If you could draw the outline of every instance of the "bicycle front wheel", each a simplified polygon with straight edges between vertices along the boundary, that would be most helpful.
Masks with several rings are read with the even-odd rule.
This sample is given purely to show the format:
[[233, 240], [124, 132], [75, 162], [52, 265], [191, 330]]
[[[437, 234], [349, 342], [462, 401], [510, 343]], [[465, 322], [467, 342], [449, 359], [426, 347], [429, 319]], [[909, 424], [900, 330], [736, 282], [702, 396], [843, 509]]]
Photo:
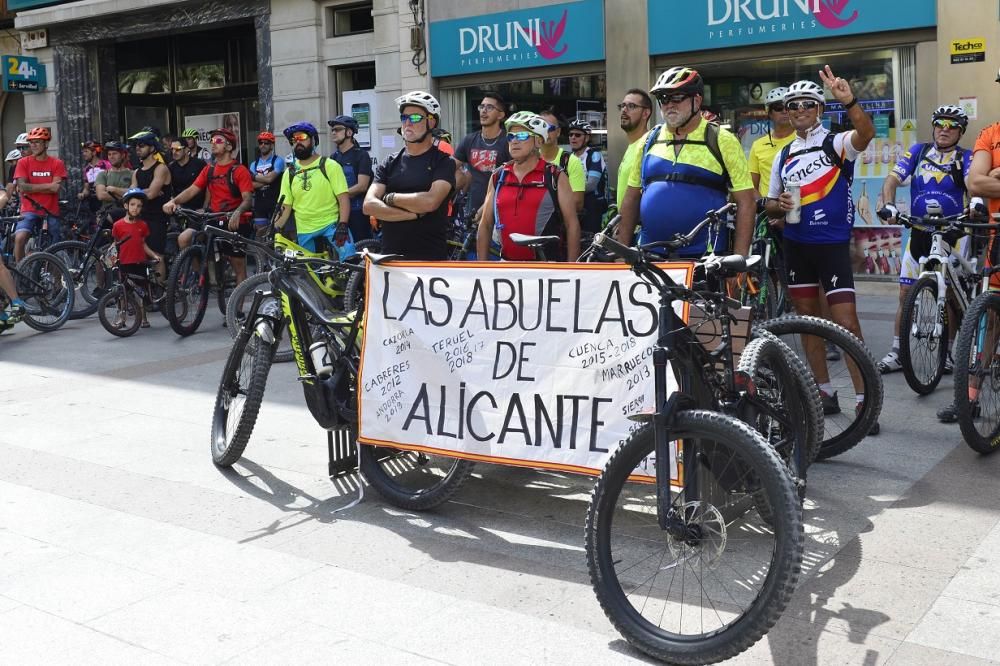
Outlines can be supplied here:
[[139, 299], [135, 293], [121, 285], [116, 285], [104, 293], [98, 302], [98, 318], [105, 330], [118, 337], [129, 337], [139, 330], [142, 319]]
[[172, 328], [178, 335], [185, 336], [193, 334], [199, 326], [206, 312], [210, 286], [207, 282], [204, 263], [206, 259], [203, 246], [193, 245], [182, 251], [170, 268], [165, 301], [167, 318]]
[[59, 258], [47, 252], [37, 252], [27, 256], [17, 265], [15, 277], [17, 290], [26, 307], [25, 324], [36, 330], [46, 332], [58, 329], [68, 320], [73, 310], [74, 296], [74, 284], [70, 272]]
[[249, 344], [252, 334], [237, 337], [226, 363], [217, 394], [213, 415], [211, 442], [213, 462], [220, 467], [227, 467], [239, 460], [245, 450], [257, 419], [274, 353], [274, 347], [258, 339], [254, 345]]
[[938, 283], [936, 277], [928, 275], [920, 278], [910, 289], [901, 309], [899, 359], [908, 385], [918, 394], [927, 395], [935, 389], [943, 376], [948, 353], [949, 325], [946, 308], [942, 313], [938, 306]]
[[[610, 621], [633, 646], [658, 659], [679, 664], [704, 664], [731, 658], [757, 642], [777, 621], [795, 589], [802, 557], [803, 541], [802, 515], [795, 488], [780, 459], [748, 426], [730, 417], [707, 411], [684, 411], [676, 415], [672, 436], [682, 441], [684, 467], [677, 485], [671, 488], [670, 512], [683, 523], [684, 535], [681, 539], [658, 527], [655, 484], [649, 481], [653, 468], [654, 438], [651, 426], [637, 431], [611, 456], [595, 487], [586, 522], [586, 548], [591, 581], [599, 601]], [[766, 507], [770, 519], [764, 521], [758, 507]]]
[[993, 292], [984, 292], [974, 299], [964, 317], [957, 336], [954, 375], [954, 398], [957, 418], [964, 440], [971, 449], [983, 454], [994, 453], [1000, 446], [1000, 350], [997, 345], [1000, 338], [1000, 294]]
[[[227, 327], [234, 339], [239, 335], [247, 307], [251, 305], [254, 292], [259, 291], [270, 291], [270, 287], [267, 273], [260, 273], [249, 277], [234, 290], [227, 303], [226, 316]], [[294, 351], [291, 346], [289, 336], [284, 335], [278, 343], [278, 347], [274, 354], [273, 363], [290, 362], [294, 357]], [[263, 308], [268, 299], [262, 302], [261, 308]], [[249, 344], [254, 345], [253, 337]], [[272, 296], [270, 300], [278, 300]]]

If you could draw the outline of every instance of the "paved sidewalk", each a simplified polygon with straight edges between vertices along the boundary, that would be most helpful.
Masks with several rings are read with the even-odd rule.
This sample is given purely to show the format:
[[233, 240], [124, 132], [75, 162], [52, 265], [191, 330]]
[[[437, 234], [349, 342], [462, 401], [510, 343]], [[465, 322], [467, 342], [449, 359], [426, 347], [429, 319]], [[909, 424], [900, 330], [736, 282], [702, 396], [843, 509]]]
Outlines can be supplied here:
[[[306, 411], [290, 365], [275, 366], [246, 460], [222, 473], [210, 463], [208, 439], [212, 403], [230, 338], [211, 311], [200, 334], [180, 341], [161, 319], [129, 340], [112, 339], [95, 320], [72, 322], [59, 332], [42, 336], [20, 326], [0, 342], [0, 664], [432, 663], [589, 664], [643, 663], [603, 617], [589, 584], [583, 550], [583, 520], [592, 481], [582, 477], [482, 466], [452, 502], [431, 513], [401, 512], [369, 494], [359, 506], [335, 513], [357, 496], [357, 478], [326, 479], [325, 439]], [[1000, 654], [1000, 456], [980, 457], [965, 446], [955, 428], [938, 424], [933, 412], [950, 399], [950, 378], [932, 395], [918, 400], [899, 375], [887, 376], [882, 434], [810, 472], [805, 576], [785, 616], [768, 636], [733, 664], [985, 665]], [[865, 330], [875, 355], [888, 344], [896, 290], [861, 283]]]

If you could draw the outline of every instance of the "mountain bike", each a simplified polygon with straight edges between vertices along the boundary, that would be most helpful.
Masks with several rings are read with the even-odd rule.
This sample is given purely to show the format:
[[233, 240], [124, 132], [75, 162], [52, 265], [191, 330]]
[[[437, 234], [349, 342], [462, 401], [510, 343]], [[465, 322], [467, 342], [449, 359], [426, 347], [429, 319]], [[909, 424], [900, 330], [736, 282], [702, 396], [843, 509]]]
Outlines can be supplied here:
[[755, 316], [759, 319], [767, 319], [780, 316], [790, 310], [791, 304], [784, 278], [783, 257], [782, 251], [775, 235], [775, 231], [766, 215], [758, 215], [751, 243], [750, 254], [762, 256], [762, 260], [740, 280], [740, 291], [739, 298], [742, 303], [753, 308]]
[[[240, 251], [250, 246], [245, 238], [234, 232], [217, 228], [212, 224], [229, 219], [229, 213], [206, 213], [179, 207], [174, 214], [187, 220], [190, 228], [198, 229], [193, 243], [178, 254], [170, 269], [167, 280], [166, 311], [171, 327], [178, 335], [187, 336], [195, 333], [204, 317], [210, 293], [215, 292], [220, 311], [225, 315], [227, 298], [235, 287], [235, 275], [229, 262], [223, 258], [221, 243]], [[247, 274], [252, 276], [258, 263], [256, 253], [247, 253]]]
[[[656, 262], [660, 258], [644, 249], [629, 248], [599, 233], [594, 243], [626, 261], [637, 275], [659, 292], [659, 334], [653, 350], [655, 413], [636, 416], [644, 424], [610, 457], [594, 489], [586, 523], [586, 549], [592, 585], [606, 616], [631, 644], [652, 657], [676, 663], [708, 663], [733, 657], [754, 644], [775, 624], [794, 591], [802, 558], [803, 526], [797, 488], [777, 452], [746, 424], [726, 415], [701, 409], [712, 389], [703, 382], [703, 368], [695, 333], [680, 322], [672, 306], [676, 299], [700, 301], [696, 293], [674, 284]], [[719, 258], [706, 265], [707, 273], [732, 274], [747, 270], [743, 256]], [[667, 362], [677, 375], [679, 390], [667, 396]]]
[[969, 259], [953, 248], [966, 232], [984, 228], [996, 229], [995, 225], [970, 223], [968, 215], [963, 213], [945, 217], [940, 214], [941, 206], [928, 202], [928, 216], [920, 217], [899, 213], [898, 218], [904, 226], [932, 233], [930, 253], [919, 261], [921, 272], [909, 290], [901, 308], [899, 358], [908, 386], [920, 395], [927, 395], [935, 389], [944, 373], [950, 350], [950, 343], [969, 306], [984, 286], [979, 274], [974, 251]]
[[[68, 270], [59, 258], [47, 252], [33, 252], [16, 264], [13, 260], [13, 231], [19, 218], [0, 218], [0, 248], [5, 266], [10, 270], [20, 297], [25, 303], [26, 313], [23, 319], [27, 325], [36, 330], [46, 332], [58, 329], [67, 321], [73, 309], [74, 294], [72, 287], [72, 278]], [[0, 309], [6, 309], [10, 300], [0, 289]]]
[[[124, 271], [120, 262], [120, 256], [115, 252], [115, 260], [110, 271], [110, 278], [107, 288], [99, 300], [97, 306], [98, 317], [104, 329], [118, 337], [129, 337], [138, 331], [143, 321], [143, 311], [149, 312], [153, 304], [162, 302], [165, 298], [164, 288], [160, 285], [155, 269], [160, 262], [154, 261], [144, 262], [145, 276], [141, 277]], [[114, 242], [118, 250], [129, 238]]]
[[104, 290], [106, 278], [106, 269], [101, 260], [105, 250], [109, 247], [111, 238], [110, 229], [105, 228], [96, 230], [86, 241], [76, 240], [61, 241], [50, 246], [49, 251], [63, 261], [71, 273], [75, 292], [74, 308], [70, 318], [75, 319], [88, 317], [97, 311], [97, 302]]
[[[256, 420], [273, 357], [283, 335], [288, 334], [308, 409], [321, 427], [352, 442], [356, 440], [358, 371], [360, 360], [359, 335], [361, 320], [357, 313], [338, 310], [316, 281], [344, 279], [344, 274], [364, 271], [364, 266], [305, 256], [286, 248], [280, 254], [255, 241], [246, 241], [271, 254], [276, 263], [269, 275], [271, 293], [255, 292], [225, 366], [214, 409], [211, 444], [213, 460], [219, 466], [230, 466], [242, 456]], [[380, 494], [395, 505], [412, 510], [428, 509], [448, 500], [471, 473], [474, 463], [451, 458], [381, 447], [361, 446], [357, 453], [362, 474]]]

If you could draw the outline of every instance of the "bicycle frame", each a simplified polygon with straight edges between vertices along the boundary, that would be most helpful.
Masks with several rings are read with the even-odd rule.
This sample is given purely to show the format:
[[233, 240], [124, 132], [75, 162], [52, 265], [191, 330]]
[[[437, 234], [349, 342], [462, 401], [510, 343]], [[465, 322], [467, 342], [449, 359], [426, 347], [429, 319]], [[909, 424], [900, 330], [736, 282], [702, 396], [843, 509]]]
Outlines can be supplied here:
[[[949, 242], [945, 239], [945, 231], [935, 230], [932, 236], [932, 243], [929, 255], [920, 257], [919, 264], [921, 270], [918, 279], [932, 275], [937, 282], [937, 301], [938, 315], [934, 329], [934, 336], [942, 336], [947, 309], [949, 291], [955, 300], [959, 315], [964, 314], [973, 299], [988, 282], [988, 277], [983, 280], [983, 285], [979, 290], [973, 285], [971, 293], [962, 288], [963, 280], [977, 275], [978, 258], [967, 259], [960, 253], [956, 253]], [[957, 262], [962, 272], [958, 272], [952, 262], [953, 257]], [[918, 323], [914, 322], [911, 326], [916, 327]], [[915, 328], [914, 333], [918, 332]]]

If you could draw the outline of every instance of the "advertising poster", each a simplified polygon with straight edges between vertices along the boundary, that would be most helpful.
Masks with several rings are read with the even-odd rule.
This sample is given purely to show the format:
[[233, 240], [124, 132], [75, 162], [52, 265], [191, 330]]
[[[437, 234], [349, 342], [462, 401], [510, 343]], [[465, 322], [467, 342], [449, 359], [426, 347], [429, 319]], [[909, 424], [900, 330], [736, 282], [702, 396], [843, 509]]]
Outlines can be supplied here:
[[[359, 441], [474, 460], [589, 474], [599, 473], [611, 452], [639, 426], [627, 416], [652, 409], [652, 347], [656, 339], [658, 295], [623, 265], [575, 264], [570, 271], [536, 263], [508, 263], [501, 267], [473, 262], [369, 265], [362, 360]], [[677, 284], [691, 284], [692, 263], [663, 264]], [[668, 372], [668, 392], [675, 389], [673, 373]], [[677, 312], [683, 316], [688, 306], [677, 300]]]
[[234, 132], [237, 138], [237, 144], [234, 157], [239, 162], [241, 152], [240, 148], [242, 144], [241, 129], [241, 120], [239, 112], [208, 114], [184, 116], [184, 129], [193, 128], [199, 132], [198, 145], [206, 148], [210, 143], [208, 133], [212, 130], [220, 128], [227, 128]]

